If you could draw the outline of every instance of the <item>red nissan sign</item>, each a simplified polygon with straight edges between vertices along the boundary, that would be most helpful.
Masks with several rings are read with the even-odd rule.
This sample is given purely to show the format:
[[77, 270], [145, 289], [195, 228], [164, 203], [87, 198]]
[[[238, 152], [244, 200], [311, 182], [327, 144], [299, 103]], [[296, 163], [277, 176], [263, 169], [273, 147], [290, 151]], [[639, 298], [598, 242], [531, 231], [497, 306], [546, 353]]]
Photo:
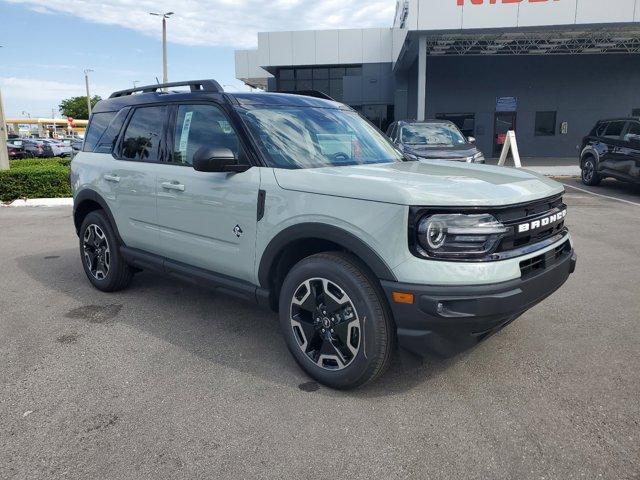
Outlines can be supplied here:
[[530, 3], [545, 3], [551, 1], [557, 2], [561, 0], [457, 0], [457, 6], [465, 6], [465, 1], [473, 5], [482, 5], [486, 3], [491, 4], [496, 4], [500, 3], [505, 4], [516, 4], [521, 3], [527, 1]]

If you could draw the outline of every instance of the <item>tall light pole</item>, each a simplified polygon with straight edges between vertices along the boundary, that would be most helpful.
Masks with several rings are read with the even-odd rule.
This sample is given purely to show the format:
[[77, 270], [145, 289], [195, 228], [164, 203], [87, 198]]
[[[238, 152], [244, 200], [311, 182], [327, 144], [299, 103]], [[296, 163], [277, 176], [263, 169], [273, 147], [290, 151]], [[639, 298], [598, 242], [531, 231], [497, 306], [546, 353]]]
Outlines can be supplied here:
[[1, 90], [0, 93], [0, 170], [9, 170], [9, 162], [7, 144], [7, 137], [8, 139], [6, 128], [7, 130], [4, 114], [3, 104]]
[[154, 12], [150, 12], [150, 15], [162, 17], [162, 30], [163, 52], [163, 83], [168, 83], [168, 69], [167, 50], [166, 27], [166, 20], [175, 12], [158, 13]]
[[91, 116], [92, 110], [90, 93], [89, 86], [89, 73], [94, 71], [91, 69], [85, 69], [84, 72], [85, 76], [86, 94], [87, 98], [88, 114], [88, 118]]

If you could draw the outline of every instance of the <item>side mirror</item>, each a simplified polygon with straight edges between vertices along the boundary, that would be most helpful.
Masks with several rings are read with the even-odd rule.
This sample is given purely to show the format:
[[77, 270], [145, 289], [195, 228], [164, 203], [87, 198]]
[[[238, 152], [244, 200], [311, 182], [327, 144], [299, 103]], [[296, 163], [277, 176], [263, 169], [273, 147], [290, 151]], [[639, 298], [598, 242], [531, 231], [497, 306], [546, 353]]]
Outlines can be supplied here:
[[235, 155], [230, 149], [222, 147], [216, 148], [201, 147], [194, 155], [193, 160], [193, 167], [196, 171], [207, 172], [233, 172], [240, 173], [249, 169], [251, 165], [239, 165]]
[[469, 136], [468, 138], [468, 142], [472, 144], [475, 144], [476, 142], [476, 138], [472, 136]]

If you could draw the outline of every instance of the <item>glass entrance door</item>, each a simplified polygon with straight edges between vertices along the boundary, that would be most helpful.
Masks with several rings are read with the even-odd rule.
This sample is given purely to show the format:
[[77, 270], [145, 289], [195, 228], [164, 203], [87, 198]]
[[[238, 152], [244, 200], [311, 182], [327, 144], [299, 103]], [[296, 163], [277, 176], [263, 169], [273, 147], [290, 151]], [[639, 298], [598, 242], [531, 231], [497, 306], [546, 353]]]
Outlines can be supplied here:
[[516, 112], [496, 112], [495, 117], [494, 132], [494, 150], [493, 152], [494, 156], [499, 156], [503, 148], [508, 130], [516, 130]]

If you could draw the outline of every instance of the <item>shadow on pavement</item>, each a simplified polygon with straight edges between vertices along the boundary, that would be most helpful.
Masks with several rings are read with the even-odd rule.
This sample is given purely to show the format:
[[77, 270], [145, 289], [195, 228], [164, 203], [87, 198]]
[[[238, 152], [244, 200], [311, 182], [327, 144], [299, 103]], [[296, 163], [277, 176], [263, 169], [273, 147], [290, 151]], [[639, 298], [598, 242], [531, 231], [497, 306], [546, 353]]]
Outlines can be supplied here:
[[[139, 330], [206, 360], [251, 375], [256, 375], [270, 382], [297, 388], [298, 384], [310, 380], [298, 366], [288, 351], [280, 333], [277, 315], [258, 306], [163, 275], [150, 272], [142, 272], [135, 277], [130, 287], [125, 291], [107, 294], [94, 289], [87, 281], [75, 248], [55, 251], [17, 258], [17, 263], [22, 270], [46, 289], [51, 289], [75, 299], [77, 307], [61, 315], [73, 320], [94, 324], [121, 323]], [[329, 396], [344, 395], [360, 397], [373, 397], [394, 395], [404, 392], [437, 376], [457, 359], [420, 358], [398, 349], [388, 371], [376, 382], [359, 390], [340, 392], [321, 387], [317, 393]]]

